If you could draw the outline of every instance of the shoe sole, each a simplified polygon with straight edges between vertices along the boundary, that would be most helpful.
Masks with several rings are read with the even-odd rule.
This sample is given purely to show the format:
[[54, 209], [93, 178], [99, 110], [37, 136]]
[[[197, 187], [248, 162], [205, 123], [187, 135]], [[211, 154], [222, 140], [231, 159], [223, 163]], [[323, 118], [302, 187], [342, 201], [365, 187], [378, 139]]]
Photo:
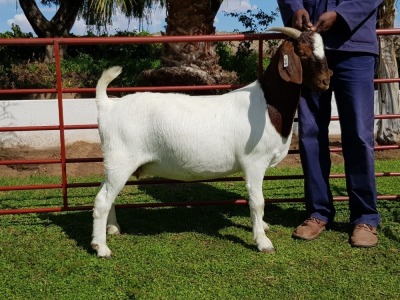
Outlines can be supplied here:
[[367, 244], [369, 245], [363, 244], [354, 244], [350, 243], [351, 247], [358, 248], [372, 248], [377, 246], [377, 242], [376, 244]]
[[311, 241], [317, 239], [322, 233], [322, 232], [326, 230], [326, 229], [324, 226], [318, 233], [317, 235], [310, 237], [305, 237], [298, 235], [297, 236], [294, 232], [292, 235], [292, 238], [297, 239], [308, 241]]

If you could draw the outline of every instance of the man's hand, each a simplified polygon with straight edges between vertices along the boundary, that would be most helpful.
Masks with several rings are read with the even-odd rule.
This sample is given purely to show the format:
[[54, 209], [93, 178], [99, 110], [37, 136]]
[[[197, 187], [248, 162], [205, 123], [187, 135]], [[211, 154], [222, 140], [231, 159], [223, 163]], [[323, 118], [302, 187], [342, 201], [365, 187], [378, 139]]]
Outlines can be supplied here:
[[337, 19], [337, 13], [334, 11], [328, 11], [330, 12], [326, 12], [321, 15], [313, 28], [310, 29], [313, 31], [319, 32], [323, 32], [327, 31], [333, 26]]
[[297, 11], [296, 11], [293, 16], [292, 19], [292, 27], [302, 31], [307, 31], [312, 30], [313, 26], [314, 25], [310, 22], [310, 18], [308, 13], [305, 9], [301, 9]]

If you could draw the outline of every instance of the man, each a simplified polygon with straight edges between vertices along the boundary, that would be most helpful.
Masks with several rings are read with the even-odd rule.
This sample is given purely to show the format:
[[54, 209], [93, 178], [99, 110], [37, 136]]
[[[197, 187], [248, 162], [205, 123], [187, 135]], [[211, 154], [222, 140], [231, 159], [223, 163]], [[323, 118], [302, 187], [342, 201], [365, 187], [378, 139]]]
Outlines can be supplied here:
[[340, 120], [343, 152], [345, 167], [347, 192], [349, 196], [350, 221], [354, 228], [349, 243], [355, 247], [374, 247], [378, 241], [376, 229], [380, 221], [376, 205], [377, 196], [375, 179], [374, 158], [374, 73], [378, 52], [378, 44], [375, 30], [376, 26], [377, 10], [382, 0], [364, 1], [360, 0], [277, 0], [284, 24], [302, 30], [318, 31], [322, 36], [325, 44], [329, 68], [333, 71], [330, 90], [322, 93], [303, 89], [298, 112], [299, 120], [299, 143], [301, 160], [305, 179], [305, 187], [306, 209], [309, 217], [295, 230], [292, 237], [307, 240], [312, 240], [318, 237], [333, 220], [336, 215], [329, 183], [329, 178], [331, 163], [330, 159], [328, 130], [331, 114], [331, 98], [334, 91]]

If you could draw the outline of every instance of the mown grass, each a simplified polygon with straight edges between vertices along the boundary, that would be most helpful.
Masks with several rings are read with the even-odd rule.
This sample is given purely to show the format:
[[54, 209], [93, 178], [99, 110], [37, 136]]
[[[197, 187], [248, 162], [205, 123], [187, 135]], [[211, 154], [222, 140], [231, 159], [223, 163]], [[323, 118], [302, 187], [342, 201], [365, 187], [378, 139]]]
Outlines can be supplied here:
[[[124, 234], [108, 237], [108, 244], [114, 253], [111, 260], [98, 259], [90, 248], [92, 217], [90, 211], [0, 216], [0, 283], [1, 299], [400, 299], [400, 201], [377, 201], [383, 221], [379, 229], [379, 245], [371, 249], [358, 249], [349, 247], [348, 203], [336, 203], [337, 215], [335, 224], [317, 240], [312, 242], [293, 240], [290, 234], [305, 216], [303, 203], [267, 204], [265, 220], [272, 226], [268, 235], [278, 251], [271, 255], [259, 253], [253, 243], [248, 208], [244, 206], [228, 206], [124, 209], [116, 211]], [[127, 186], [118, 198], [117, 203], [239, 199], [248, 197], [243, 182], [228, 183], [139, 186]], [[41, 190], [0, 193], [0, 208], [33, 207], [61, 205], [61, 194], [59, 190]], [[302, 180], [265, 181], [264, 194], [267, 199], [303, 197]], [[71, 205], [91, 205], [98, 188], [69, 189]], [[378, 178], [378, 190], [380, 194], [399, 194], [400, 177]], [[0, 185], [6, 185], [59, 182], [57, 177], [30, 177], [25, 179], [0, 179]], [[377, 172], [399, 172], [400, 160], [377, 161]], [[267, 175], [301, 174], [299, 167], [269, 169]], [[332, 189], [335, 195], [345, 195], [344, 179], [332, 180]], [[77, 181], [100, 181], [98, 177], [73, 179]], [[342, 172], [341, 166], [334, 166], [333, 173]]]

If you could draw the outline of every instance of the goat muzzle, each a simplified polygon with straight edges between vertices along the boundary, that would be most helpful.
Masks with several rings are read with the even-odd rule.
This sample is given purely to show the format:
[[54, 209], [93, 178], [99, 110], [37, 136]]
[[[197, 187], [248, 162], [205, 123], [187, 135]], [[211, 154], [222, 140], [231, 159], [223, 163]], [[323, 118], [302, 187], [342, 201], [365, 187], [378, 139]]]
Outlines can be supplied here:
[[329, 89], [330, 82], [330, 78], [328, 78], [326, 79], [318, 80], [316, 83], [315, 90], [320, 91], [325, 91]]

